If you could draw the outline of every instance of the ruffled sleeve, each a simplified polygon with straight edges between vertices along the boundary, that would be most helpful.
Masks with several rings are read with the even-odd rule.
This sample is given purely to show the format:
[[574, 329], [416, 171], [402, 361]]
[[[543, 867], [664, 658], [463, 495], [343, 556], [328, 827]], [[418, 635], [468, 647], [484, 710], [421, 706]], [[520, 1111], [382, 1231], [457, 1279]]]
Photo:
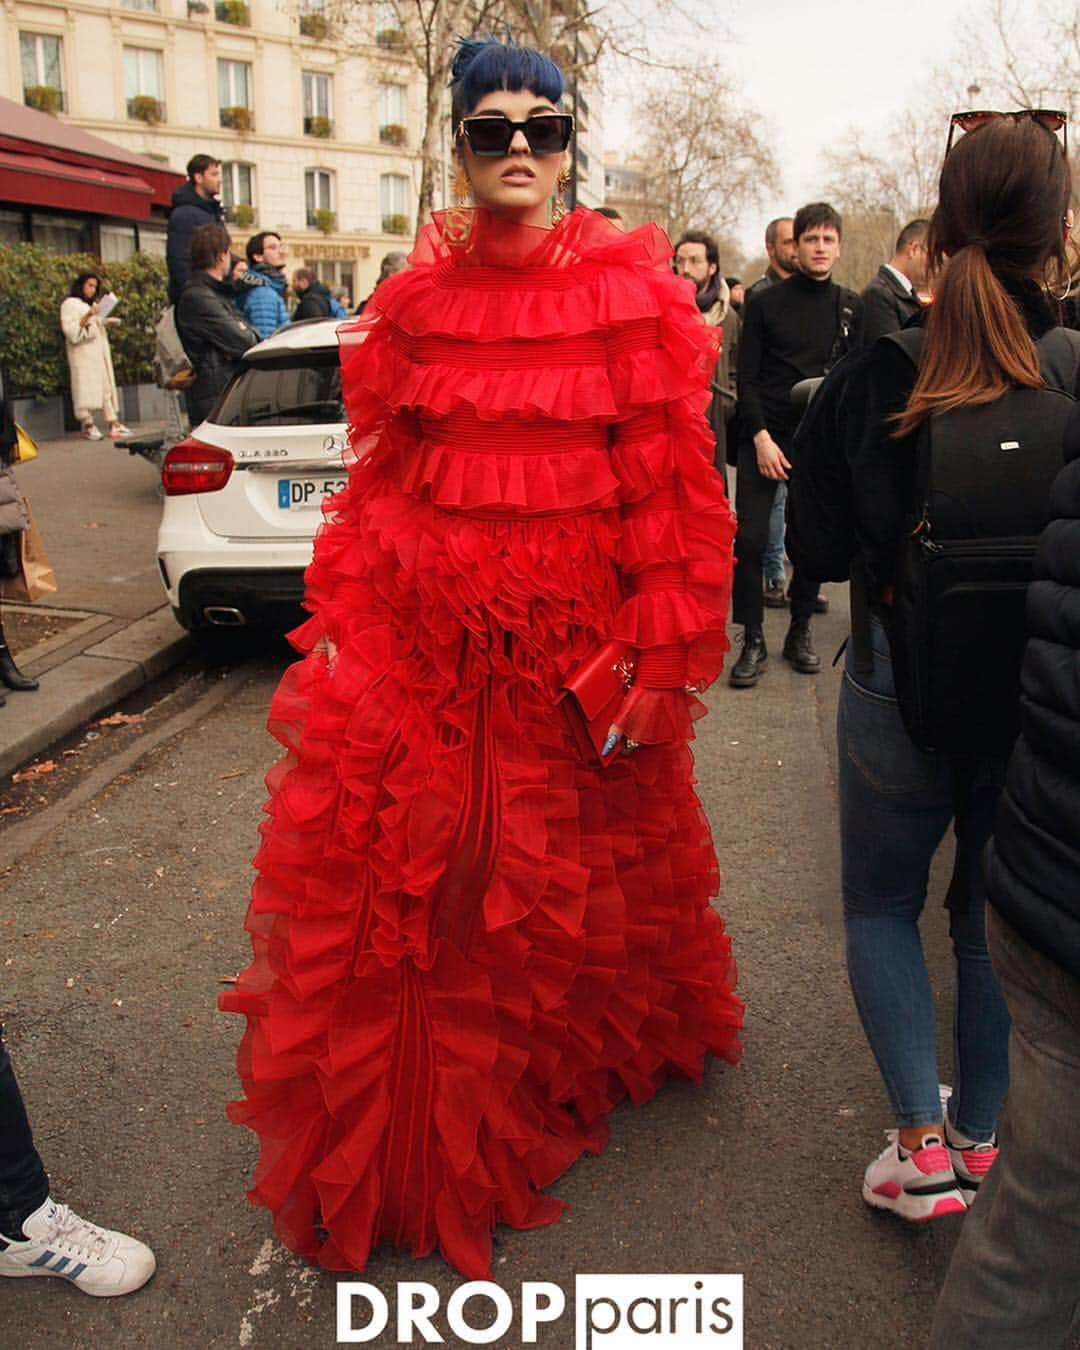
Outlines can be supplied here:
[[613, 465], [620, 484], [622, 527], [619, 562], [631, 591], [615, 618], [612, 636], [639, 649], [637, 676], [618, 723], [630, 739], [653, 743], [688, 737], [692, 720], [705, 709], [685, 691], [705, 689], [722, 670], [732, 577], [735, 522], [721, 478], [713, 466], [713, 443], [705, 415], [719, 332], [702, 324], [685, 283], [659, 273], [652, 282], [662, 301], [658, 318], [648, 325], [627, 325], [614, 333], [610, 343], [612, 376], [626, 414], [613, 425]]

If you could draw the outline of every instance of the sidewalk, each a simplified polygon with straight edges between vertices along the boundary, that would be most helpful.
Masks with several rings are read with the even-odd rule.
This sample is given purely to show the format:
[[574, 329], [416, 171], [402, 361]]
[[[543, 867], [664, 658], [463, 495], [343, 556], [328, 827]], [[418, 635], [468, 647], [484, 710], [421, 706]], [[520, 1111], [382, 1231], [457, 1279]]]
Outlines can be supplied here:
[[[0, 778], [184, 658], [191, 649], [191, 639], [173, 620], [156, 566], [155, 547], [161, 504], [153, 467], [107, 440], [91, 443], [76, 434], [42, 442], [38, 458], [17, 471], [18, 480], [31, 505], [57, 576], [58, 592], [38, 602], [65, 617], [64, 630], [19, 655], [19, 667], [42, 682], [35, 693], [7, 693], [7, 705], [0, 710]], [[154, 426], [145, 423], [132, 431], [152, 431]], [[4, 604], [8, 614], [21, 607]]]

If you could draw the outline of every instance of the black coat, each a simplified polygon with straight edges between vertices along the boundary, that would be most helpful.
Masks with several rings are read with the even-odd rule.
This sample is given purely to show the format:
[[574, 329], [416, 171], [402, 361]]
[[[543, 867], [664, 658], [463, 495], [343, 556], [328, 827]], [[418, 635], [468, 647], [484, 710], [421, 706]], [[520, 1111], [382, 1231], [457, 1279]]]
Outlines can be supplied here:
[[990, 900], [1028, 943], [1080, 980], [1080, 565], [1080, 405], [1076, 406], [1066, 433], [1066, 462], [1053, 487], [1050, 504], [1051, 521], [1040, 538], [1035, 574], [1027, 599], [1028, 642], [1021, 677], [1021, 732], [1011, 759], [991, 849], [988, 881]]
[[[818, 393], [796, 437], [788, 502], [787, 551], [794, 565], [817, 581], [846, 581], [855, 555], [861, 556], [870, 585], [870, 601], [876, 603], [894, 579], [897, 551], [905, 517], [912, 504], [916, 434], [894, 440], [891, 430], [892, 417], [905, 409], [916, 379], [916, 369], [895, 343], [882, 341], [851, 355], [835, 368]], [[1022, 312], [1030, 335], [1037, 341], [1056, 324], [1038, 284], [1027, 282], [1012, 286], [1010, 292]]]
[[332, 316], [330, 301], [330, 292], [324, 284], [316, 280], [311, 282], [303, 294], [292, 316], [292, 322], [316, 318], [328, 318]]
[[213, 408], [233, 373], [243, 353], [260, 340], [259, 335], [240, 314], [234, 303], [234, 286], [229, 280], [220, 281], [201, 271], [194, 274], [187, 283], [176, 308], [176, 320], [179, 336], [196, 372], [196, 381], [186, 394], [192, 426], [202, 421]]
[[225, 218], [224, 208], [216, 198], [205, 198], [199, 195], [190, 180], [174, 191], [172, 198], [172, 208], [168, 219], [166, 257], [168, 272], [168, 291], [170, 303], [176, 305], [191, 274], [190, 253], [191, 235], [196, 227], [212, 223], [224, 224]]
[[905, 289], [888, 267], [882, 264], [876, 276], [861, 293], [859, 310], [853, 328], [853, 348], [870, 346], [880, 337], [903, 328], [912, 317], [920, 312], [922, 306], [909, 287]]

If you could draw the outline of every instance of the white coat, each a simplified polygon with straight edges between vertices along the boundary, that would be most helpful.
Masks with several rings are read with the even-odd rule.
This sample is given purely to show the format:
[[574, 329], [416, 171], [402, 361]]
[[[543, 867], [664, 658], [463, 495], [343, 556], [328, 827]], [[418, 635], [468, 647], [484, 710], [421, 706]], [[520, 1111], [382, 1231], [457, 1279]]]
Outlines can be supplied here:
[[71, 380], [72, 401], [76, 414], [105, 408], [107, 392], [114, 408], [119, 405], [107, 332], [104, 322], [96, 317], [83, 327], [79, 321], [92, 307], [80, 297], [70, 296], [63, 300], [60, 311], [60, 323], [64, 335]]

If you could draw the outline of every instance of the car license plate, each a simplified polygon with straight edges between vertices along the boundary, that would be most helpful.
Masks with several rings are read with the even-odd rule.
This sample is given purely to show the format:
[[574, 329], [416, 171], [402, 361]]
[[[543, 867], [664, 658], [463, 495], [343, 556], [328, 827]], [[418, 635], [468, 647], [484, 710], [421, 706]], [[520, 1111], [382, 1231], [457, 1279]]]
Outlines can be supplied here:
[[302, 478], [278, 480], [277, 504], [280, 510], [299, 510], [317, 508], [329, 496], [343, 490], [347, 483], [346, 478]]

